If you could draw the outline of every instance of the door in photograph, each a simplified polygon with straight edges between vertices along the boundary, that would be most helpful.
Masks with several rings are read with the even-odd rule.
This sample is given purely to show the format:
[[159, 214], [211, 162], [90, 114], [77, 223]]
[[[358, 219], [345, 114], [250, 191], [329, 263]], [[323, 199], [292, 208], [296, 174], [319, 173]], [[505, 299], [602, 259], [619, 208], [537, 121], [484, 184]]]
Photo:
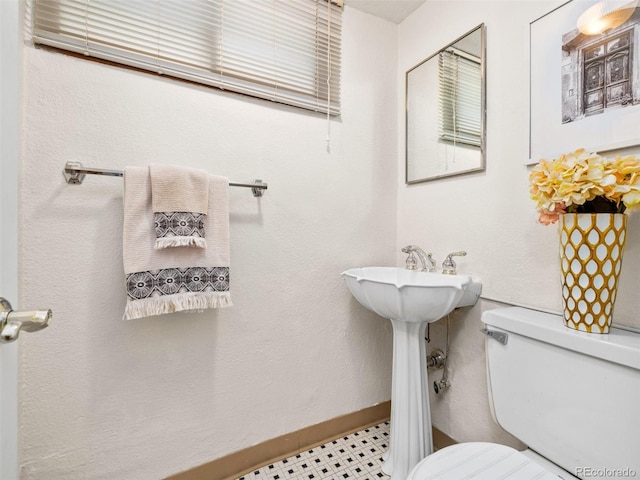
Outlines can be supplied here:
[[584, 114], [601, 113], [607, 108], [620, 105], [625, 105], [631, 102], [630, 75], [630, 32], [602, 42], [585, 50], [584, 55]]

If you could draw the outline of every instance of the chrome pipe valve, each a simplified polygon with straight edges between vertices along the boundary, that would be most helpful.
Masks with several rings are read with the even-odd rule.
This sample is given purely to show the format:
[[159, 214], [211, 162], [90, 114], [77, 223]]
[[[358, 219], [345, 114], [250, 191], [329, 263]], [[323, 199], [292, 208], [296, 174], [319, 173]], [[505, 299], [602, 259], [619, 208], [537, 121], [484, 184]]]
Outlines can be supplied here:
[[429, 355], [428, 355], [426, 359], [427, 363], [427, 367], [430, 368], [441, 369], [445, 367], [446, 363], [446, 357], [444, 353], [440, 349], [436, 349]]
[[436, 394], [436, 395], [443, 392], [444, 390], [448, 389], [451, 385], [451, 384], [448, 380], [443, 378], [443, 379], [438, 382], [434, 380], [433, 387]]

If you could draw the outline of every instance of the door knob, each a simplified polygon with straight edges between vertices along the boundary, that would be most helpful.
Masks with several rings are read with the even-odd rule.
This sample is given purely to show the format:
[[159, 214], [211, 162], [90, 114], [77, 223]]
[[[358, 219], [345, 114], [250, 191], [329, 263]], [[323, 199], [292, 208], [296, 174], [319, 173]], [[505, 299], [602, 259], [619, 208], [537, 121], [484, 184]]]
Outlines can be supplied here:
[[29, 332], [34, 332], [42, 329], [48, 326], [53, 314], [51, 310], [13, 311], [10, 303], [5, 299], [0, 296], [0, 343], [9, 343], [15, 341], [18, 337], [21, 330]]

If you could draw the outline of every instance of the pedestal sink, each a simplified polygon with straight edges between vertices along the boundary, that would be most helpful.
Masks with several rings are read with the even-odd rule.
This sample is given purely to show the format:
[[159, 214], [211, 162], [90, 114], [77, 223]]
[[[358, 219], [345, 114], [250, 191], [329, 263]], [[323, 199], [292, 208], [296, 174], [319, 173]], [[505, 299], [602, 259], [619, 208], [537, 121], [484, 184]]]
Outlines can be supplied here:
[[365, 267], [351, 269], [342, 273], [346, 283], [353, 296], [365, 307], [383, 317], [391, 320], [393, 329], [393, 358], [390, 433], [390, 447], [384, 458], [383, 471], [394, 480], [405, 480], [411, 469], [422, 459], [433, 452], [426, 363], [425, 334], [427, 324], [436, 321], [450, 313], [454, 308], [475, 305], [481, 291], [481, 284], [467, 275], [449, 275], [416, 271], [393, 267]]

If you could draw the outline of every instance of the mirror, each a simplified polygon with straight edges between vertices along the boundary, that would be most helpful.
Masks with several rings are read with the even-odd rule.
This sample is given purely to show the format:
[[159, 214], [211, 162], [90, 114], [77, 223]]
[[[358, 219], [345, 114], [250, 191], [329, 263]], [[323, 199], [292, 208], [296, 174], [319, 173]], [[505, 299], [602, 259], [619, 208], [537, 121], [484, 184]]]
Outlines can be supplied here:
[[410, 184], [428, 181], [440, 178], [485, 170], [485, 119], [486, 115], [485, 84], [485, 25], [481, 24], [406, 72], [406, 183]]

